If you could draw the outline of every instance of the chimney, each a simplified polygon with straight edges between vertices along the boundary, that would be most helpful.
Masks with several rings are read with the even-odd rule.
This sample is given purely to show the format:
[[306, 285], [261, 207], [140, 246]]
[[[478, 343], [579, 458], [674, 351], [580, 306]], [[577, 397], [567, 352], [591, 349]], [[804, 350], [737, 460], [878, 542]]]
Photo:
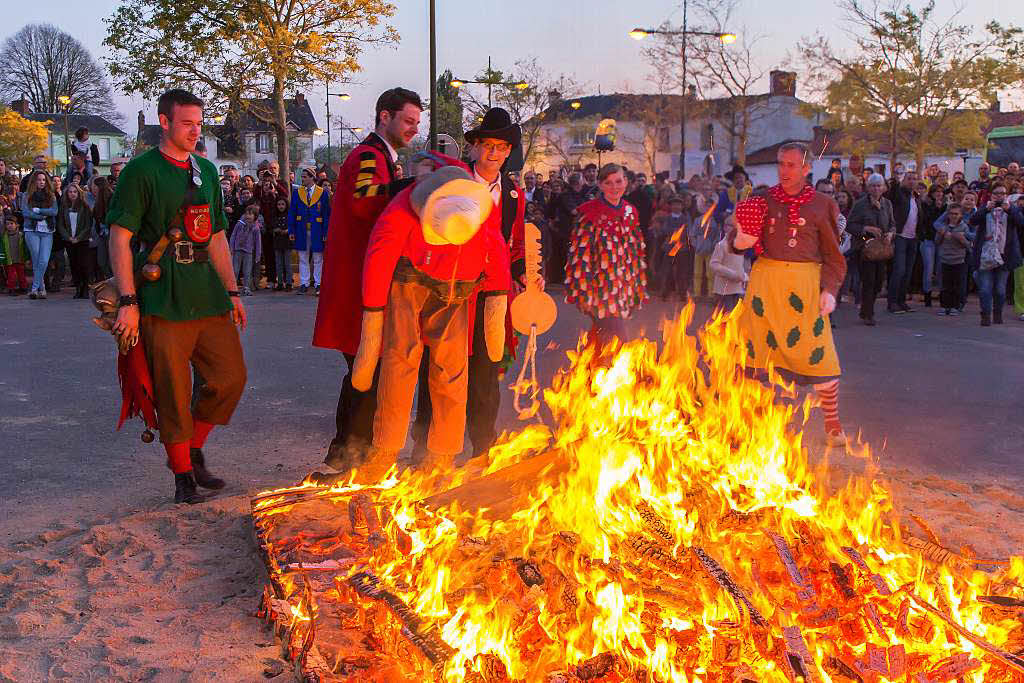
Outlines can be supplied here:
[[1001, 105], [998, 97], [994, 97], [990, 105], [989, 111], [995, 113], [999, 113], [1001, 110]]
[[30, 112], [30, 105], [23, 93], [20, 98], [11, 102], [10, 108], [23, 116], [27, 116]]
[[138, 128], [140, 137], [143, 130], [144, 130], [145, 122], [145, 116], [143, 111], [139, 109], [138, 114]]
[[296, 105], [301, 106], [305, 104], [304, 94], [300, 93], [296, 93], [294, 98]]
[[796, 72], [777, 70], [770, 71], [770, 96], [782, 96], [795, 97], [796, 79]]

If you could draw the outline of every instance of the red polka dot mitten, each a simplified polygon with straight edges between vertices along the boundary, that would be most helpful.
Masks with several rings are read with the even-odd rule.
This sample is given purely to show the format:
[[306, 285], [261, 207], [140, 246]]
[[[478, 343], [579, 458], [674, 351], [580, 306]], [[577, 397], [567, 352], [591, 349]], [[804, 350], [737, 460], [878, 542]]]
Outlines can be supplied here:
[[734, 215], [739, 228], [743, 233], [759, 238], [756, 247], [758, 254], [762, 251], [761, 239], [767, 211], [767, 202], [762, 196], [756, 196], [736, 204]]

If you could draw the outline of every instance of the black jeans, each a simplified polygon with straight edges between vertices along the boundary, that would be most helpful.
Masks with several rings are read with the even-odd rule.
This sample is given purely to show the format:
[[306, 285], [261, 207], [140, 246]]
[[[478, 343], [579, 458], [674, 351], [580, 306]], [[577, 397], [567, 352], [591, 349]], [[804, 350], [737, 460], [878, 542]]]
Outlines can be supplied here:
[[941, 263], [942, 287], [940, 297], [940, 305], [947, 309], [959, 308], [964, 304], [963, 293], [966, 289], [968, 267], [966, 263], [954, 264]]
[[[501, 364], [491, 362], [487, 354], [484, 333], [483, 297], [478, 297], [473, 330], [473, 353], [468, 360], [467, 430], [472, 446], [474, 457], [485, 453], [493, 444], [497, 437], [496, 424], [501, 400], [499, 376]], [[430, 348], [425, 348], [419, 371], [416, 414], [412, 430], [415, 452], [425, 452], [426, 438], [430, 422], [431, 408], [426, 371]]]
[[861, 296], [860, 309], [860, 317], [865, 320], [874, 319], [874, 309], [875, 301], [881, 288], [886, 273], [886, 261], [871, 261], [861, 257], [860, 262]]
[[369, 390], [365, 392], [358, 391], [351, 385], [351, 370], [355, 359], [355, 355], [344, 353], [348, 368], [343, 380], [336, 411], [336, 435], [332, 442], [331, 446], [341, 446], [348, 445], [352, 439], [358, 439], [364, 444], [372, 443], [374, 415], [376, 411], [376, 395], [379, 376], [379, 363]]

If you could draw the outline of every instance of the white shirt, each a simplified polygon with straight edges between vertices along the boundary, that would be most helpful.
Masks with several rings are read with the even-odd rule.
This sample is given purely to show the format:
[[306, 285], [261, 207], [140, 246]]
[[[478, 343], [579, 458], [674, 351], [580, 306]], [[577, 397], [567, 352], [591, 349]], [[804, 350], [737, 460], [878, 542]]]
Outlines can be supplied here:
[[384, 136], [378, 136], [381, 138], [385, 145], [391, 158], [392, 162], [397, 162], [398, 158], [398, 153]]
[[487, 180], [480, 176], [474, 167], [473, 175], [475, 181], [484, 185], [488, 186], [493, 201], [496, 206], [500, 203], [501, 194], [500, 173], [497, 176], [493, 182]]
[[73, 211], [69, 211], [69, 234], [73, 241], [74, 240], [76, 231], [77, 223], [78, 212]]
[[916, 198], [911, 195], [910, 202], [910, 206], [906, 222], [900, 234], [902, 237], [912, 239], [916, 237], [917, 222], [918, 216], [918, 206]]

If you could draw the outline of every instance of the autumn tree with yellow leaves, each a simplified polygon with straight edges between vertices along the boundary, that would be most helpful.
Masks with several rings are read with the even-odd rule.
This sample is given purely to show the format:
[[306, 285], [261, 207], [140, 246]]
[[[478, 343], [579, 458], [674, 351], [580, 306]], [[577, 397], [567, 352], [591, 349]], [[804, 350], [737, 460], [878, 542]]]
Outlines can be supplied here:
[[11, 109], [1, 109], [0, 114], [0, 158], [4, 159], [9, 167], [18, 168], [30, 168], [34, 157], [47, 151], [49, 140], [48, 128], [45, 124], [27, 119]]
[[328, 81], [346, 81], [360, 69], [359, 58], [365, 46], [398, 42], [396, 30], [385, 22], [395, 13], [395, 6], [385, 0], [125, 0], [107, 20], [106, 46], [112, 50], [106, 61], [116, 84], [124, 91], [153, 98], [170, 87], [188, 88], [207, 102], [207, 114], [243, 111], [268, 124], [275, 133], [278, 158], [283, 174], [290, 168], [287, 138], [286, 93]]

